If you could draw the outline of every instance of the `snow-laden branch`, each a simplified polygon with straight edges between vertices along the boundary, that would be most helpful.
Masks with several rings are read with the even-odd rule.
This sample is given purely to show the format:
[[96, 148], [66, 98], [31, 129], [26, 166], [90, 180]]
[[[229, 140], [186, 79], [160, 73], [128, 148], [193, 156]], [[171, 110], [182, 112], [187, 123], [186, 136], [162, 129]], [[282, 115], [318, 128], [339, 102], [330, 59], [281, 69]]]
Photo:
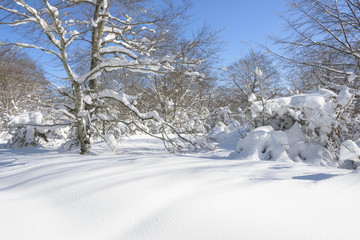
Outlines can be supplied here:
[[163, 124], [165, 122], [159, 115], [156, 111], [146, 112], [148, 113], [142, 113], [133, 105], [129, 99], [130, 96], [123, 93], [119, 93], [115, 91], [111, 90], [104, 90], [99, 93], [99, 97], [102, 98], [109, 98], [117, 100], [124, 104], [127, 108], [137, 115], [140, 119], [144, 120], [148, 120], [151, 119], [156, 120], [159, 124]]
[[96, 0], [69, 0], [67, 1], [74, 4], [87, 3], [88, 3], [94, 6], [96, 4]]
[[21, 48], [29, 48], [38, 49], [47, 53], [53, 54], [54, 55], [58, 57], [59, 58], [61, 58], [60, 54], [52, 50], [48, 49], [38, 46], [37, 46], [33, 44], [29, 44], [21, 42], [16, 42], [18, 43], [12, 44], [14, 45]]
[[116, 70], [121, 68], [125, 68], [132, 72], [149, 73], [159, 75], [164, 74], [168, 72], [174, 71], [175, 68], [170, 64], [176, 61], [175, 57], [166, 56], [160, 59], [152, 59], [148, 58], [133, 60], [128, 60], [124, 57], [117, 57], [105, 60], [98, 65], [90, 71], [81, 76], [75, 78], [75, 81], [79, 83], [84, 83], [87, 79], [92, 79], [100, 75], [103, 70], [110, 71]]
[[16, 15], [20, 17], [24, 17], [21, 19], [16, 19], [12, 21], [4, 23], [5, 24], [12, 26], [15, 26], [29, 23], [30, 22], [36, 22], [36, 19], [32, 17], [31, 16], [24, 13], [19, 12], [18, 10], [14, 9], [7, 8], [1, 5], [0, 6], [0, 10], [3, 10], [11, 14]]
[[[176, 150], [181, 151], [181, 146], [175, 140], [170, 137], [165, 129], [166, 127], [172, 130], [172, 131], [178, 138], [182, 143], [185, 146], [190, 150], [198, 149], [204, 146], [204, 143], [197, 143], [191, 140], [186, 137], [180, 132], [171, 124], [167, 122], [161, 117], [159, 116], [158, 112], [154, 110], [146, 113], [141, 113], [132, 103], [132, 99], [133, 101], [135, 97], [127, 95], [123, 93], [119, 93], [112, 90], [103, 90], [98, 95], [99, 98], [107, 98], [119, 101], [120, 102], [140, 119], [143, 120], [154, 120], [158, 125], [158, 129], [162, 136], [161, 138], [164, 142], [165, 148], [172, 152]], [[134, 121], [130, 123], [136, 125], [137, 129], [141, 130], [143, 132], [152, 136], [156, 136], [142, 127]], [[170, 146], [166, 144], [170, 144], [171, 148]], [[205, 146], [206, 148], [210, 146]]]
[[108, 54], [125, 54], [130, 57], [134, 59], [138, 58], [137, 57], [137, 55], [128, 49], [120, 46], [112, 46], [103, 48], [100, 49], [100, 53], [101, 55]]

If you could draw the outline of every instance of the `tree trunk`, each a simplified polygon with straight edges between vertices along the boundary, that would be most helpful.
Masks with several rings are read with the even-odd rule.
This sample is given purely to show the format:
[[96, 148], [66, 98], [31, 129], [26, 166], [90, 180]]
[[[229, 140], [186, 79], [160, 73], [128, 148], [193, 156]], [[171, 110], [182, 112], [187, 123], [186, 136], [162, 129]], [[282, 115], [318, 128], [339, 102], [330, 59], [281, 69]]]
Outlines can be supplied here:
[[76, 123], [78, 139], [80, 143], [80, 154], [86, 155], [89, 153], [90, 143], [90, 137], [88, 132], [87, 125], [86, 116], [83, 115], [84, 110], [84, 106], [82, 93], [81, 84], [77, 83], [73, 83], [74, 88], [75, 102], [75, 111]]
[[[80, 141], [81, 154], [85, 155], [89, 154], [91, 132], [90, 134], [90, 120], [82, 113], [85, 111], [90, 113], [90, 117], [97, 111], [92, 111], [96, 106], [93, 104], [85, 104], [83, 101], [83, 97], [82, 93], [81, 84], [74, 83], [74, 87], [76, 104], [75, 109], [75, 115], [77, 118], [76, 122], [78, 137], [79, 143]], [[94, 69], [100, 62], [97, 55], [99, 54], [101, 41], [101, 36], [102, 36], [105, 23], [104, 21], [99, 21], [101, 11], [102, 11], [103, 0], [97, 0], [95, 5], [93, 21], [97, 23], [92, 29], [91, 50], [91, 63], [90, 70]], [[98, 92], [98, 80], [96, 76], [95, 78], [89, 79], [89, 94]]]
[[[99, 54], [101, 41], [101, 37], [102, 37], [105, 24], [105, 22], [103, 21], [99, 21], [101, 11], [103, 11], [102, 6], [103, 8], [103, 0], [97, 0], [96, 3], [94, 13], [93, 21], [97, 23], [97, 24], [93, 26], [92, 32], [91, 47], [91, 63], [90, 70], [94, 69], [100, 62], [98, 58], [97, 54]], [[97, 78], [94, 78], [89, 80], [89, 85], [90, 91], [95, 92], [96, 92], [98, 87]]]

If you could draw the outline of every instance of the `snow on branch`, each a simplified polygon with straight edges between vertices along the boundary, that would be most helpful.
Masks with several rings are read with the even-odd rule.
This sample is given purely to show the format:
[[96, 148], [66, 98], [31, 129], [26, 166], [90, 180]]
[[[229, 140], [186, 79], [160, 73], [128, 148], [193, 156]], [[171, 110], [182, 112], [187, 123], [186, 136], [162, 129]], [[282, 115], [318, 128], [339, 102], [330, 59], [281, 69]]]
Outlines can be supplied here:
[[159, 115], [156, 111], [153, 111], [145, 113], [141, 113], [131, 102], [129, 98], [132, 97], [123, 93], [119, 93], [113, 90], [105, 90], [101, 92], [99, 94], [100, 99], [101, 98], [109, 98], [117, 100], [124, 104], [127, 108], [137, 115], [140, 119], [145, 120], [147, 120], [151, 119], [156, 120], [159, 124], [163, 124], [165, 122], [164, 121]]
[[56, 52], [49, 49], [48, 49], [34, 45], [35, 44], [29, 44], [21, 42], [18, 42], [14, 44], [16, 46], [22, 48], [31, 48], [38, 49], [45, 52], [53, 54], [59, 58], [61, 58], [60, 54]]
[[81, 76], [75, 78], [75, 82], [82, 83], [89, 79], [92, 79], [99, 75], [103, 70], [110, 71], [116, 70], [122, 68], [126, 68], [131, 71], [134, 72], [149, 73], [159, 75], [172, 71], [175, 69], [170, 63], [175, 62], [175, 58], [168, 57], [160, 59], [152, 59], [148, 58], [133, 60], [128, 60], [123, 56], [104, 60], [98, 65], [90, 71]]
[[0, 9], [7, 11], [7, 12], [18, 16], [23, 17], [23, 19], [16, 19], [10, 22], [4, 23], [11, 26], [15, 26], [23, 24], [26, 24], [30, 22], [36, 22], [36, 19], [24, 13], [19, 12], [18, 10], [14, 9], [7, 8], [1, 5], [0, 4]]
[[96, 0], [68, 0], [68, 2], [75, 4], [84, 3], [88, 3], [94, 5], [96, 4]]
[[[182, 151], [181, 145], [187, 147], [191, 151], [200, 148], [204, 147], [208, 147], [202, 142], [196, 142], [186, 137], [180, 132], [171, 124], [167, 122], [159, 116], [158, 112], [154, 110], [146, 113], [142, 113], [131, 103], [134, 98], [133, 96], [130, 96], [123, 93], [119, 93], [112, 90], [104, 90], [99, 93], [99, 98], [108, 98], [116, 100], [120, 102], [139, 118], [139, 119], [144, 120], [154, 120], [158, 125], [159, 132], [160, 132], [162, 137], [158, 137], [150, 132], [135, 121], [131, 121], [127, 124], [135, 124], [136, 128], [145, 133], [154, 137], [161, 138], [164, 142], [165, 148], [171, 152]], [[171, 132], [174, 133], [182, 144], [181, 144], [170, 136], [169, 135], [166, 130], [166, 128], [171, 129]]]
[[137, 57], [137, 55], [128, 49], [120, 46], [112, 46], [108, 47], [102, 48], [100, 50], [100, 54], [114, 54], [116, 53], [125, 54], [130, 57], [134, 59], [138, 58]]

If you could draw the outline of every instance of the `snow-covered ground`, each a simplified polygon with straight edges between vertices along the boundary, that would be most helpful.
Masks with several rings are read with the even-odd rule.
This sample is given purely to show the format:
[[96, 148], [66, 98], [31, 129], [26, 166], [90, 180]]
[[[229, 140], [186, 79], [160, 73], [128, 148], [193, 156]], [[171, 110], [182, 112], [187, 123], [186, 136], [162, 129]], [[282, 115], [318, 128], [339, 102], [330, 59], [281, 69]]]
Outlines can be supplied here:
[[272, 240], [310, 239], [339, 240], [360, 239], [359, 225], [360, 221], [360, 172], [356, 171], [310, 165], [286, 161], [262, 161], [250, 159], [244, 160], [226, 158], [233, 149], [219, 149], [215, 152], [180, 155], [172, 155], [163, 150], [161, 142], [145, 136], [136, 136], [129, 138], [124, 138], [120, 146], [123, 151], [116, 155], [109, 152], [103, 143], [96, 144], [91, 155], [86, 157], [75, 154], [36, 148], [7, 149], [0, 145], [0, 239], [37, 239], [64, 239], [89, 240], [93, 239], [134, 240], [208, 240], [231, 239]]

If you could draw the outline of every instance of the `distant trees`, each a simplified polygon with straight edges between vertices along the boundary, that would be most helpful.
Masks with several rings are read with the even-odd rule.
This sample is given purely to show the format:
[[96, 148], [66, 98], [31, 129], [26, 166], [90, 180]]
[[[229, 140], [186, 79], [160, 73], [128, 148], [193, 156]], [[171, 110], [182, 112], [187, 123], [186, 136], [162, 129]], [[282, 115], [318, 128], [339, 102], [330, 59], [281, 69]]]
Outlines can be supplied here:
[[18, 52], [11, 48], [6, 46], [0, 46], [0, 117], [1, 121], [0, 124], [3, 128], [6, 127], [11, 117], [21, 113], [24, 111], [34, 111], [49, 104], [51, 100], [49, 93], [50, 84], [45, 78], [42, 70], [36, 63], [27, 56]]
[[278, 96], [283, 94], [284, 87], [281, 83], [280, 75], [269, 55], [250, 49], [249, 54], [225, 67], [224, 80], [227, 89], [230, 93], [229, 105], [231, 110], [245, 116], [250, 117], [250, 107], [253, 101], [257, 100], [264, 101], [267, 99]]

